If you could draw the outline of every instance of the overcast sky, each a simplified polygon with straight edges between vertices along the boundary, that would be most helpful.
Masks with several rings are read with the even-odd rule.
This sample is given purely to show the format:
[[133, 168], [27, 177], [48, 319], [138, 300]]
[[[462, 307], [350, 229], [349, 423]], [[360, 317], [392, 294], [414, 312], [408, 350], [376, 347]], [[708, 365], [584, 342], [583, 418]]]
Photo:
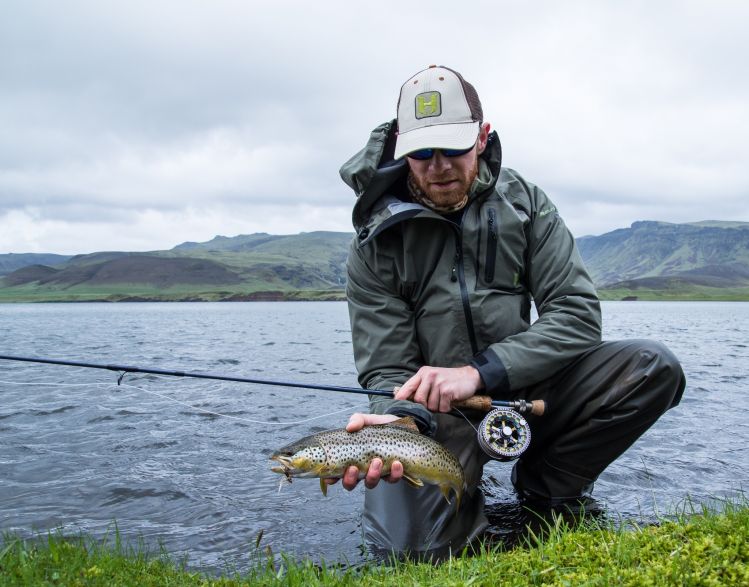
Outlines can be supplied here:
[[257, 232], [287, 234], [317, 230], [351, 231], [350, 213], [355, 197], [338, 177], [339, 166], [364, 144], [372, 127], [394, 117], [399, 88], [406, 79], [429, 64], [445, 64], [459, 71], [478, 88], [486, 117], [502, 140], [505, 163], [548, 192], [575, 236], [604, 233], [646, 219], [680, 223], [710, 219], [749, 221], [749, 34], [748, 1], [659, 2], [379, 1], [129, 1], [125, 2], [5, 0], [0, 3], [0, 252], [83, 253], [104, 250], [139, 251], [170, 248], [180, 243]]

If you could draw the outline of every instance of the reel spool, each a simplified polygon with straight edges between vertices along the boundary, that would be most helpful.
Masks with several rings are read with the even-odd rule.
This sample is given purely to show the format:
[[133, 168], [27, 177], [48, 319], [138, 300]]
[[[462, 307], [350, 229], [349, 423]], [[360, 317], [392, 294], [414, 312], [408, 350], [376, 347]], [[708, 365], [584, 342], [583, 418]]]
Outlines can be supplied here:
[[483, 451], [493, 459], [501, 461], [510, 461], [519, 457], [530, 445], [531, 437], [531, 429], [524, 417], [514, 410], [509, 408], [496, 408], [489, 412], [480, 423], [478, 430], [478, 441]]

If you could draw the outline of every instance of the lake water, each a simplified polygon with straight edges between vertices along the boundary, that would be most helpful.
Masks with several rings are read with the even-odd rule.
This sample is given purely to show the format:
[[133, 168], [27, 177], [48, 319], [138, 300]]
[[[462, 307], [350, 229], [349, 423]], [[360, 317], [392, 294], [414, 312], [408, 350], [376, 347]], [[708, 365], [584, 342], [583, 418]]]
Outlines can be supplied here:
[[[274, 449], [311, 432], [345, 425], [351, 411], [366, 409], [365, 397], [328, 392], [169, 377], [127, 375], [119, 387], [115, 372], [0, 361], [0, 530], [25, 534], [52, 529], [103, 536], [115, 526], [125, 539], [141, 538], [156, 551], [161, 544], [171, 553], [188, 556], [191, 566], [207, 569], [244, 568], [254, 559], [256, 538], [262, 532], [260, 547], [320, 560], [354, 563], [362, 559], [360, 517], [363, 487], [349, 493], [337, 485], [323, 498], [316, 480], [298, 480], [278, 492], [280, 476], [270, 471], [268, 457]], [[255, 303], [34, 304], [0, 305], [1, 354], [36, 356], [65, 360], [220, 373], [263, 379], [356, 386], [346, 303]], [[681, 360], [689, 382], [681, 405], [668, 413], [598, 479], [595, 494], [612, 517], [645, 521], [672, 511], [690, 497], [696, 504], [736, 495], [749, 487], [749, 423], [749, 303], [655, 302], [604, 302], [605, 339], [650, 337], [667, 343]], [[517, 524], [517, 506], [509, 481], [510, 463], [493, 463], [486, 469], [485, 486], [491, 519], [498, 534]]]

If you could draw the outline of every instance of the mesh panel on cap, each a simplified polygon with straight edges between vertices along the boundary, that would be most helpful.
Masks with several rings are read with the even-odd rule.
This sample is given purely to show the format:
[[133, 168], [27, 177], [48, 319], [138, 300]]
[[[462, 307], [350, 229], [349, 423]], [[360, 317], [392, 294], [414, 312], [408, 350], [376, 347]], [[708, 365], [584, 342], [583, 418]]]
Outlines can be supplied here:
[[483, 122], [483, 112], [481, 103], [477, 92], [473, 85], [466, 81], [459, 72], [445, 66], [439, 66], [454, 73], [460, 81], [474, 121]]

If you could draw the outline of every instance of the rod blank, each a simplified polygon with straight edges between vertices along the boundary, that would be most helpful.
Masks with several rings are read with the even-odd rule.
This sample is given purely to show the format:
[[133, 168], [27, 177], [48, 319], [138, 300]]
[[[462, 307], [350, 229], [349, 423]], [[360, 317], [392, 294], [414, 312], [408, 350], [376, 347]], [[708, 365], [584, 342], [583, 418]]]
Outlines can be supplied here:
[[[73, 361], [62, 360], [38, 357], [24, 357], [8, 355], [0, 355], [0, 360], [25, 362], [106, 370], [123, 373], [136, 373], [215, 380], [264, 385], [298, 388], [389, 397], [393, 397], [393, 391], [365, 389], [331, 385], [249, 378], [220, 374], [159, 369], [134, 366]], [[503, 407], [518, 408], [518, 402], [486, 399], [490, 400], [491, 407]]]

